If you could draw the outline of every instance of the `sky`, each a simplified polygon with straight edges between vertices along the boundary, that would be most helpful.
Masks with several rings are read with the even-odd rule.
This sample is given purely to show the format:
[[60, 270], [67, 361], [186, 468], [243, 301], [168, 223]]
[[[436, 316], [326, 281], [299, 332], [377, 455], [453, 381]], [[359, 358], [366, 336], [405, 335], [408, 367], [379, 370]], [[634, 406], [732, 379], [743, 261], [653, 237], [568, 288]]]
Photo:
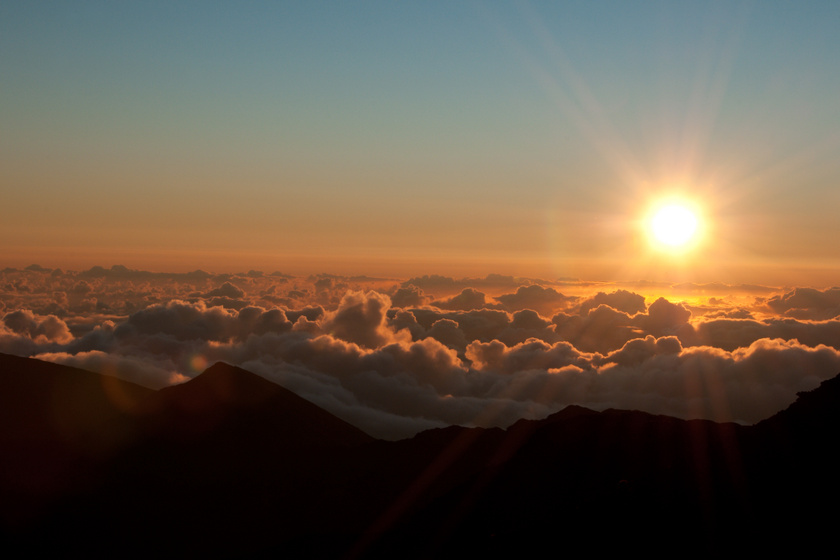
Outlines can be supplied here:
[[[4, 215], [0, 227], [1, 265], [21, 268], [33, 263], [76, 270], [117, 264], [143, 270], [232, 272], [252, 269], [402, 276], [429, 274], [482, 277], [487, 274], [608, 281], [738, 282], [826, 287], [836, 282], [840, 157], [839, 3], [814, 1], [710, 2], [78, 2], [6, 2], [0, 8], [0, 193]], [[679, 254], [654, 250], [647, 238], [647, 215], [658, 202], [675, 196], [697, 206], [703, 231], [694, 247]]]

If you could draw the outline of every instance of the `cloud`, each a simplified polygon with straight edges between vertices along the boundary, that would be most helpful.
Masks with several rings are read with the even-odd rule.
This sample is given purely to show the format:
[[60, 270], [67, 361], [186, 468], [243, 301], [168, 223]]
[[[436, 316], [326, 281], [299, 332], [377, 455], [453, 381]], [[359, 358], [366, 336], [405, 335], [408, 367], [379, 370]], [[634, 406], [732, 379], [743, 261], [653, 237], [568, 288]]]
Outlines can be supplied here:
[[[197, 281], [203, 281], [212, 278], [214, 275], [204, 271], [200, 270], [184, 273], [163, 273], [129, 269], [123, 265], [114, 265], [108, 269], [101, 266], [94, 266], [88, 270], [77, 273], [78, 277], [89, 278], [95, 278], [113, 280], [126, 280], [147, 281], [172, 280], [184, 282]], [[225, 275], [220, 275], [217, 277], [222, 277]]]
[[831, 319], [840, 316], [840, 288], [833, 287], [822, 291], [811, 288], [797, 288], [782, 295], [774, 296], [766, 300], [766, 306], [774, 312], [799, 319], [810, 319], [814, 320]]
[[665, 355], [674, 355], [679, 354], [682, 350], [682, 346], [678, 338], [671, 336], [658, 338], [648, 335], [644, 338], [639, 338], [628, 341], [622, 348], [608, 354], [602, 361], [602, 363], [614, 363], [621, 366], [628, 366], [640, 364], [656, 356]]
[[395, 331], [399, 331], [403, 330], [410, 334], [412, 340], [420, 340], [426, 336], [427, 329], [418, 323], [413, 310], [391, 309], [388, 315], [390, 328]]
[[458, 323], [450, 319], [443, 318], [435, 322], [425, 335], [427, 337], [433, 338], [438, 341], [447, 346], [461, 351], [465, 350], [469, 342], [463, 332], [459, 327]]
[[501, 373], [510, 374], [525, 370], [548, 370], [554, 368], [563, 368], [570, 365], [583, 369], [592, 368], [593, 355], [581, 352], [568, 342], [558, 342], [552, 345], [538, 339], [530, 339], [510, 347], [499, 341], [495, 340], [488, 343], [474, 342], [468, 346], [466, 355], [476, 369], [483, 370], [490, 370]]
[[342, 340], [355, 343], [368, 348], [376, 348], [395, 339], [395, 333], [386, 326], [386, 313], [391, 304], [388, 296], [374, 292], [363, 293], [359, 292], [348, 292], [341, 301], [338, 309], [333, 313], [327, 315], [324, 325], [325, 331]]
[[416, 286], [410, 284], [399, 288], [391, 295], [391, 300], [394, 307], [406, 308], [411, 307], [419, 307], [425, 305], [431, 298], [424, 295], [423, 290]]
[[[39, 357], [113, 375], [156, 388], [197, 375], [209, 364], [219, 360], [244, 367], [283, 385], [375, 435], [392, 438], [409, 436], [421, 429], [455, 423], [466, 425], [507, 425], [521, 417], [541, 417], [570, 404], [638, 409], [679, 416], [756, 422], [791, 403], [798, 392], [840, 372], [840, 320], [796, 319], [787, 312], [800, 309], [824, 317], [833, 304], [833, 290], [792, 291], [737, 314], [727, 299], [717, 299], [703, 316], [694, 315], [684, 304], [659, 298], [645, 308], [640, 295], [622, 290], [587, 294], [575, 308], [572, 300], [547, 287], [520, 286], [498, 299], [507, 310], [486, 308], [493, 300], [474, 287], [444, 301], [466, 309], [442, 309], [425, 305], [427, 296], [418, 286], [383, 284], [395, 300], [378, 290], [343, 290], [332, 287], [317, 293], [309, 279], [278, 283], [273, 276], [255, 274], [185, 280], [120, 272], [84, 276], [92, 290], [77, 295], [72, 288], [83, 279], [72, 273], [55, 275], [33, 270], [2, 272], [0, 285], [11, 285], [15, 291], [3, 290], [2, 301], [7, 310], [0, 322], [0, 351]], [[238, 308], [211, 305], [211, 301], [243, 292], [284, 297], [287, 307], [245, 305]], [[40, 310], [56, 304], [71, 307], [62, 317], [22, 306], [35, 302]], [[549, 318], [531, 307], [562, 302], [564, 311]], [[229, 294], [201, 299], [217, 289]], [[298, 291], [300, 299], [286, 296]]]
[[639, 363], [617, 363], [611, 367], [602, 368], [601, 375], [609, 385], [609, 392], [603, 395], [611, 407], [634, 408], [686, 418], [705, 418], [721, 421], [734, 421], [753, 423], [768, 417], [793, 402], [797, 392], [815, 388], [820, 381], [835, 376], [840, 369], [840, 351], [825, 346], [809, 347], [796, 342], [777, 339], [761, 339], [744, 348], [730, 352], [710, 347], [691, 347], [674, 354], [675, 343], [669, 342], [664, 352], [655, 352]]
[[222, 307], [231, 309], [240, 310], [247, 306], [249, 306], [251, 302], [247, 300], [241, 300], [224, 297], [215, 297], [207, 300], [208, 305], [212, 307]]
[[610, 293], [599, 292], [595, 295], [582, 301], [579, 307], [579, 314], [584, 315], [593, 309], [601, 305], [605, 305], [622, 312], [632, 315], [636, 313], [646, 312], [645, 297], [625, 290], [618, 290]]
[[752, 284], [729, 284], [717, 282], [703, 284], [691, 283], [680, 283], [674, 284], [670, 287], [676, 291], [685, 292], [692, 292], [724, 294], [741, 293], [761, 293], [776, 292], [778, 288]]
[[619, 348], [630, 340], [648, 335], [660, 336], [675, 335], [693, 332], [689, 322], [692, 313], [682, 305], [673, 303], [660, 297], [645, 309], [643, 296], [622, 290], [608, 294], [601, 292], [583, 301], [580, 306], [580, 315], [574, 315], [559, 313], [552, 318], [556, 333], [562, 338], [571, 342], [581, 349], [587, 351], [608, 352]]
[[664, 298], [660, 297], [649, 306], [647, 310], [647, 317], [641, 316], [637, 322], [647, 332], [658, 335], [676, 334], [680, 328], [688, 324], [691, 312], [680, 304], [673, 304]]
[[514, 311], [528, 309], [534, 310], [544, 315], [550, 315], [559, 309], [565, 307], [568, 303], [577, 299], [574, 297], [568, 297], [557, 291], [552, 288], [546, 288], [535, 284], [527, 286], [520, 286], [514, 294], [506, 294], [498, 296], [495, 299], [501, 303], [507, 311]]
[[72, 293], [77, 294], [86, 294], [92, 292], [93, 290], [92, 286], [87, 282], [82, 280], [73, 285]]
[[489, 274], [483, 278], [464, 278], [458, 279], [437, 275], [426, 275], [409, 279], [401, 284], [405, 286], [412, 285], [423, 289], [436, 295], [443, 294], [451, 294], [467, 288], [481, 288], [485, 290], [494, 292], [516, 288], [523, 285], [538, 284], [551, 284], [543, 280], [524, 278], [498, 274]]
[[321, 277], [314, 280], [314, 285], [317, 290], [328, 290], [333, 288], [334, 280], [332, 277]]
[[55, 362], [115, 377], [154, 389], [158, 389], [188, 380], [188, 377], [178, 372], [176, 366], [167, 360], [155, 359], [149, 356], [139, 357], [110, 354], [97, 350], [75, 354], [63, 353], [44, 353], [36, 355], [38, 359]]
[[[719, 318], [732, 319], [753, 319], [755, 318], [752, 312], [747, 309], [741, 308], [733, 308], [735, 309], [719, 310], [705, 313], [704, 317], [708, 319], [715, 319]], [[718, 302], [712, 301], [716, 298], [710, 298], [710, 304], [715, 304]]]
[[220, 307], [207, 307], [204, 302], [191, 303], [177, 300], [163, 304], [156, 304], [131, 315], [128, 320], [116, 329], [116, 337], [127, 338], [145, 335], [166, 335], [178, 340], [194, 340], [227, 341], [234, 333], [235, 314]]
[[785, 340], [797, 340], [804, 344], [814, 346], [822, 344], [840, 348], [840, 321], [799, 321], [792, 319], [771, 318], [764, 321], [735, 319], [721, 319], [705, 320], [694, 325], [691, 331], [682, 330], [680, 336], [684, 344], [713, 346], [727, 350], [750, 346], [753, 342], [765, 338], [777, 338]]
[[238, 312], [219, 307], [209, 307], [202, 301], [192, 303], [176, 300], [163, 304], [155, 304], [133, 314], [115, 329], [114, 334], [118, 340], [129, 340], [147, 337], [165, 337], [180, 341], [229, 342], [233, 340], [241, 341], [253, 334], [263, 334], [267, 332], [286, 332], [292, 330], [292, 324], [283, 310], [277, 309], [266, 310], [258, 307], [247, 307]]
[[530, 309], [525, 309], [514, 313], [508, 326], [497, 333], [494, 338], [503, 342], [508, 345], [514, 345], [529, 339], [533, 338], [541, 340], [545, 342], [552, 343], [561, 338], [556, 334], [554, 324], [549, 320], [542, 317], [537, 312]]
[[441, 309], [457, 310], [466, 311], [483, 308], [488, 305], [485, 294], [472, 288], [465, 288], [457, 295], [447, 299], [437, 300], [433, 301], [432, 305]]
[[555, 326], [555, 332], [562, 339], [570, 342], [583, 351], [604, 353], [619, 348], [628, 341], [645, 335], [644, 331], [631, 316], [606, 305], [601, 305], [589, 310], [585, 316], [573, 315], [562, 313], [556, 315], [551, 319]]
[[240, 288], [228, 282], [224, 282], [220, 287], [209, 291], [201, 296], [205, 298], [214, 298], [218, 297], [222, 298], [239, 299], [245, 297], [245, 292]]
[[[490, 309], [478, 309], [470, 311], [457, 311], [440, 314], [433, 314], [434, 321], [438, 318], [446, 318], [455, 321], [463, 332], [465, 337], [470, 341], [474, 340], [487, 341], [498, 337], [500, 333], [510, 325], [511, 317], [509, 313], [503, 311]], [[413, 310], [419, 322], [423, 322], [424, 314], [417, 310]]]
[[710, 347], [682, 348], [675, 337], [633, 339], [619, 350], [608, 355], [580, 353], [569, 344], [562, 342], [550, 345], [534, 340], [509, 348], [498, 342], [486, 344], [473, 343], [467, 351], [474, 366], [483, 371], [493, 370], [511, 377], [511, 382], [497, 385], [502, 393], [560, 407], [569, 404], [579, 404], [597, 409], [612, 408], [637, 409], [685, 418], [706, 418], [718, 421], [758, 422], [793, 402], [797, 392], [811, 389], [840, 370], [840, 351], [826, 346], [808, 347], [793, 341], [763, 339], [732, 352]]
[[30, 310], [19, 310], [7, 313], [3, 317], [3, 326], [11, 333], [29, 338], [36, 343], [52, 342], [61, 344], [71, 341], [73, 337], [66, 323], [54, 315], [42, 316], [37, 316]]

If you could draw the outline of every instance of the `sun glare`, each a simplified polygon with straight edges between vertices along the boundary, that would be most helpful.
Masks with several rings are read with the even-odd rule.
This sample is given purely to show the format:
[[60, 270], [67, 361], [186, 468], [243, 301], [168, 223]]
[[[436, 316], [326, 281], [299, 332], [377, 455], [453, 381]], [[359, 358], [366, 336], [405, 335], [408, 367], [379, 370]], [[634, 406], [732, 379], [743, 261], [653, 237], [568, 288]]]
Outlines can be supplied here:
[[651, 213], [646, 225], [650, 237], [654, 245], [670, 251], [681, 251], [688, 250], [699, 240], [700, 220], [697, 212], [689, 203], [672, 201], [659, 206]]

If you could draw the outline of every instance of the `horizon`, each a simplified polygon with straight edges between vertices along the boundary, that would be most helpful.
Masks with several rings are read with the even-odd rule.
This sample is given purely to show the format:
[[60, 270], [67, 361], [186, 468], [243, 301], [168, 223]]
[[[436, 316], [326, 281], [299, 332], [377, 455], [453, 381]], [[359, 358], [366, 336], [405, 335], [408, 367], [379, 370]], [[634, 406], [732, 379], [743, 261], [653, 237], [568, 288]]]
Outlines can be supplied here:
[[[163, 274], [179, 274], [201, 271], [214, 275], [239, 274], [255, 271], [267, 274], [280, 273], [301, 277], [323, 274], [348, 277], [366, 276], [397, 281], [427, 275], [447, 276], [456, 279], [483, 278], [489, 275], [505, 275], [537, 282], [552, 283], [570, 281], [596, 284], [651, 285], [665, 286], [687, 283], [699, 284], [758, 285], [779, 289], [800, 287], [822, 289], [836, 286], [840, 270], [826, 263], [821, 265], [804, 263], [789, 266], [782, 270], [770, 263], [762, 265], [750, 264], [748, 273], [723, 275], [669, 274], [667, 269], [659, 274], [636, 274], [631, 267], [623, 271], [613, 264], [586, 268], [588, 275], [558, 274], [555, 267], [535, 265], [513, 266], [504, 262], [489, 264], [485, 261], [427, 266], [422, 262], [404, 262], [395, 266], [393, 261], [382, 261], [375, 265], [349, 257], [324, 260], [319, 257], [306, 257], [294, 262], [270, 257], [248, 261], [248, 254], [233, 259], [192, 260], [185, 263], [183, 258], [169, 267], [170, 261], [152, 260], [156, 266], [143, 266], [145, 259], [119, 259], [110, 262], [89, 258], [80, 259], [74, 256], [50, 261], [38, 261], [29, 254], [18, 258], [10, 258], [1, 263], [5, 268], [25, 270], [33, 266], [72, 272], [83, 272], [95, 268], [109, 269], [123, 267], [129, 270]], [[582, 272], [579, 267], [566, 267], [562, 272]], [[731, 271], [745, 268], [732, 266]], [[139, 263], [132, 266], [125, 263]]]

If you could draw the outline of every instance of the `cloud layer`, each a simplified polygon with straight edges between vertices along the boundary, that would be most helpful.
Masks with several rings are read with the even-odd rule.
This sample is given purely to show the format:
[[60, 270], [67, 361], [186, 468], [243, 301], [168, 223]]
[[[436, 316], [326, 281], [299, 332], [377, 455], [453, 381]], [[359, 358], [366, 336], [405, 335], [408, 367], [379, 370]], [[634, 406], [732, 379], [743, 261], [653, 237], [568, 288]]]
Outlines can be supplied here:
[[75, 273], [31, 267], [25, 270], [6, 269], [0, 278], [0, 351], [55, 361], [117, 376], [154, 388], [190, 379], [218, 360], [241, 366], [287, 387], [378, 437], [401, 438], [426, 428], [454, 424], [504, 427], [519, 418], [539, 418], [573, 403], [596, 408], [629, 408], [682, 417], [754, 423], [789, 405], [797, 394], [840, 372], [840, 323], [837, 290], [794, 289], [775, 293], [754, 290], [726, 295], [718, 284], [713, 297], [689, 303], [634, 292], [618, 287], [581, 295], [564, 295], [560, 286], [493, 275], [463, 287], [467, 281], [428, 276], [407, 281], [322, 275], [302, 279], [276, 273], [159, 275], [117, 267]]

